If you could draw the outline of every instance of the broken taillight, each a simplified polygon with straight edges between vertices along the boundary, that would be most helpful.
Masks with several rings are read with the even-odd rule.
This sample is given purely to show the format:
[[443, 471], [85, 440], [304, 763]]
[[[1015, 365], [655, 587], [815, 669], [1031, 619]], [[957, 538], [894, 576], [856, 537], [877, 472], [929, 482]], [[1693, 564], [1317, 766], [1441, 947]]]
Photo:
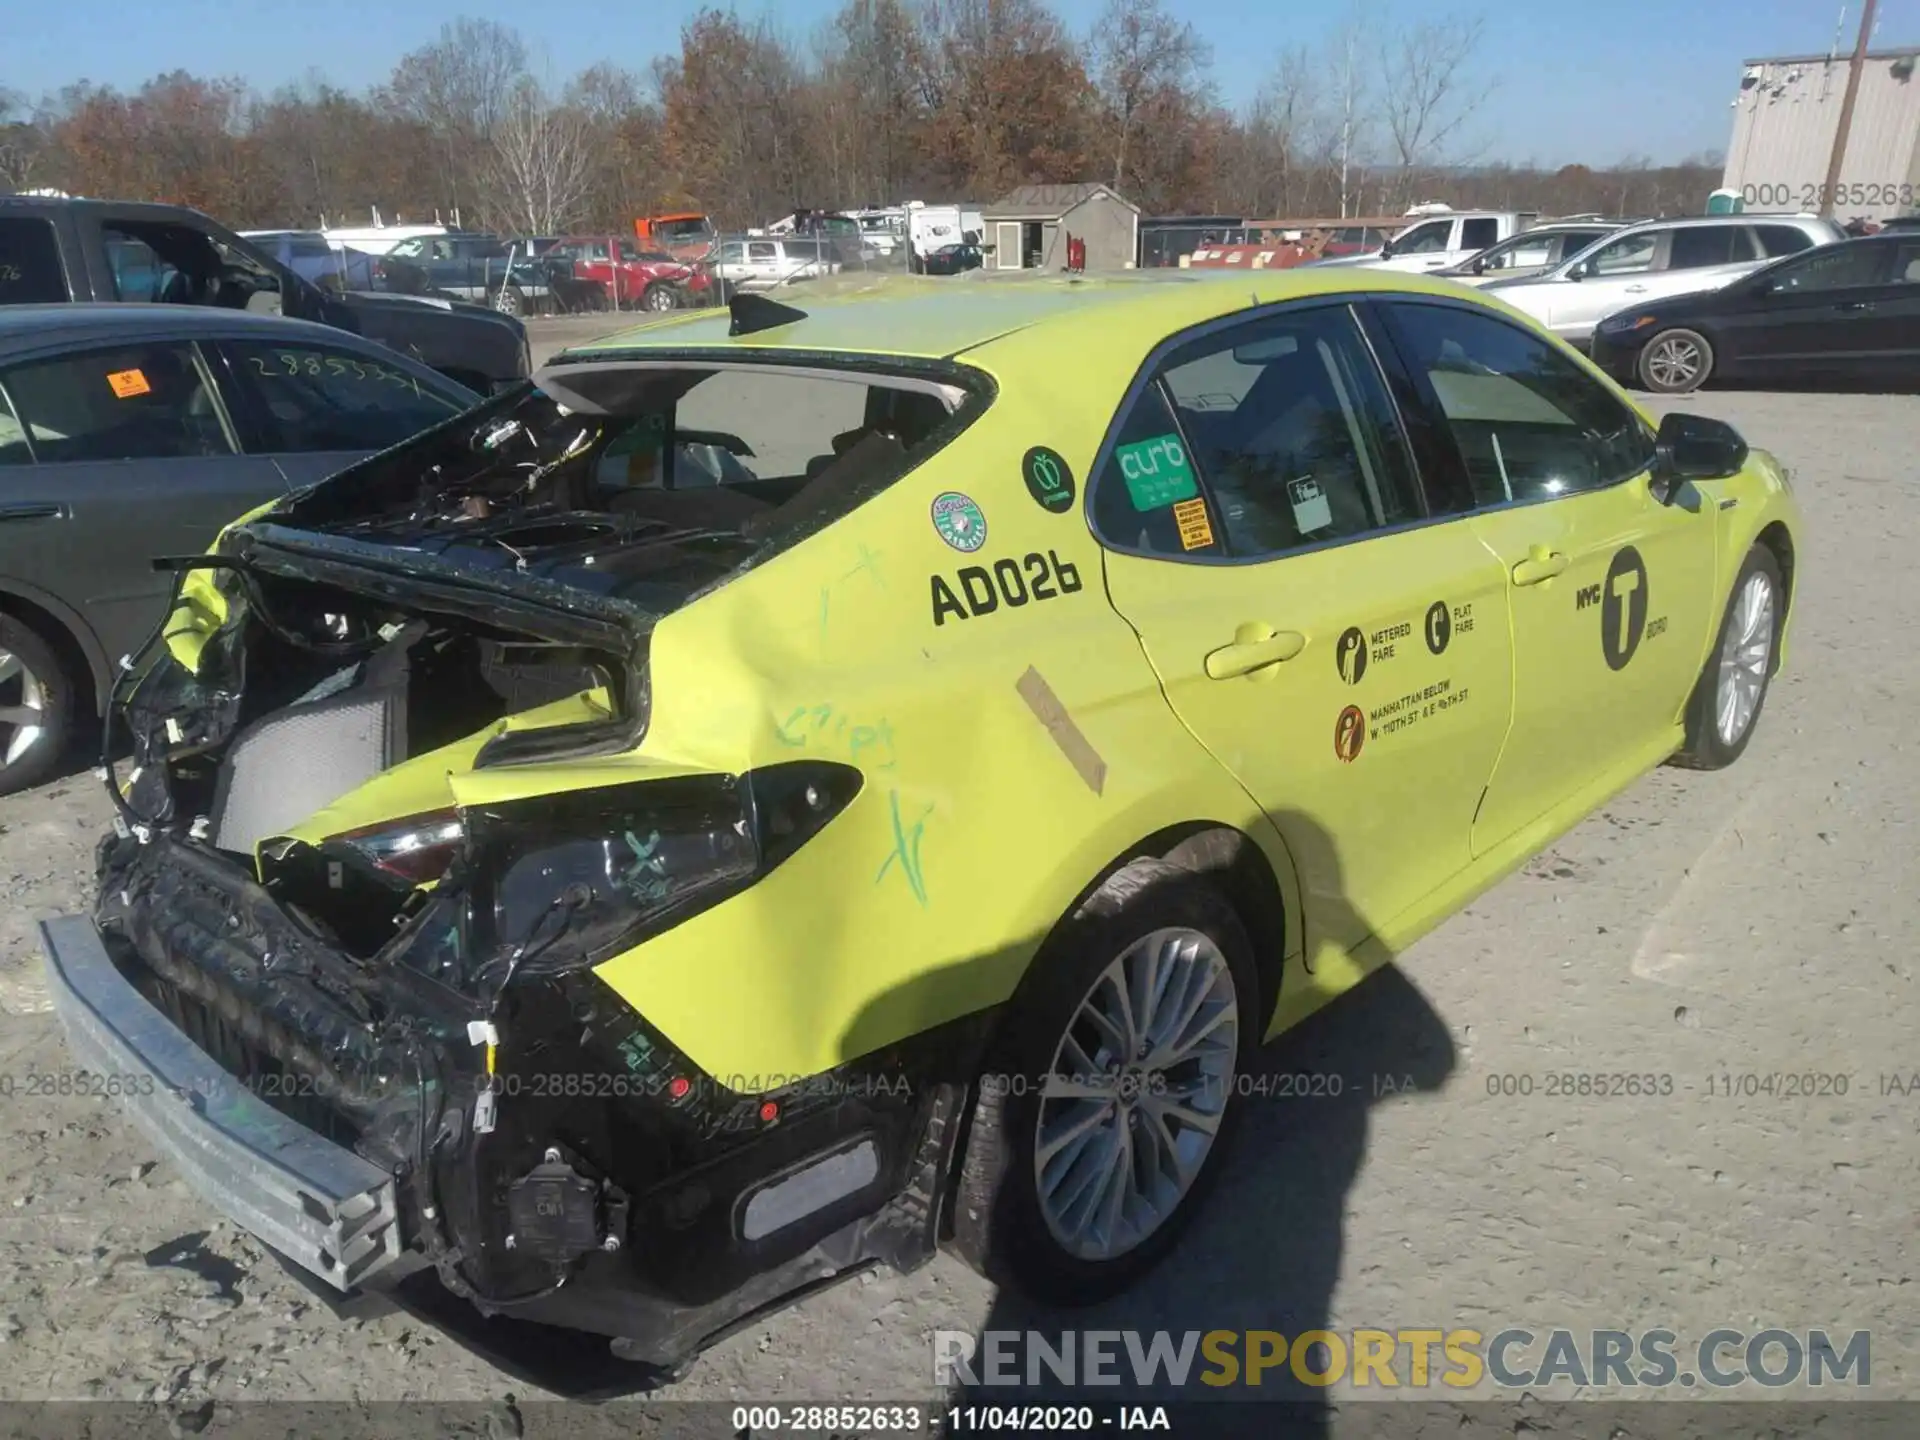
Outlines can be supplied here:
[[352, 847], [380, 869], [418, 885], [440, 878], [447, 870], [465, 834], [458, 810], [450, 809], [419, 814], [347, 832], [331, 838]]

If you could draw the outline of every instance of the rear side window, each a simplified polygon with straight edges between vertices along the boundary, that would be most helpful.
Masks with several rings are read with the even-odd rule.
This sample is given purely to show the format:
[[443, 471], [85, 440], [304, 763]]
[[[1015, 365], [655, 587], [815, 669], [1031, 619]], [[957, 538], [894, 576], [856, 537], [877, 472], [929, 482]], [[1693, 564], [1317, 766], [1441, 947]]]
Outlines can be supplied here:
[[1492, 218], [1477, 218], [1463, 221], [1463, 248], [1477, 251], [1493, 245], [1499, 240], [1498, 221]]
[[1766, 255], [1770, 257], [1782, 257], [1813, 247], [1814, 241], [1806, 232], [1796, 227], [1780, 225], [1761, 225], [1755, 227], [1755, 232]]
[[40, 463], [216, 456], [233, 453], [233, 446], [212, 387], [191, 346], [183, 344], [149, 344], [91, 351], [18, 365], [0, 378]]
[[51, 223], [37, 218], [0, 218], [0, 304], [64, 303], [71, 299], [62, 266], [57, 236]]
[[1413, 363], [1427, 375], [1467, 470], [1477, 504], [1484, 506], [1549, 498], [1601, 488], [1635, 475], [1652, 461], [1652, 438], [1643, 423], [1607, 388], [1543, 340], [1499, 318], [1456, 307], [1397, 302], [1389, 307]]
[[32, 464], [33, 456], [27, 441], [25, 429], [16, 416], [6, 395], [0, 390], [0, 466]]
[[409, 372], [350, 351], [321, 346], [225, 341], [238, 384], [250, 395], [266, 432], [262, 440], [269, 453], [373, 451], [384, 449], [449, 418], [472, 404], [452, 390], [427, 385]]
[[1678, 228], [1671, 233], [1668, 265], [1668, 270], [1680, 270], [1728, 264], [1752, 259], [1744, 227], [1716, 225]]
[[1920, 285], [1920, 240], [1901, 243], [1896, 250], [1892, 273], [1892, 282]]
[[1094, 516], [1102, 536], [1119, 546], [1163, 555], [1270, 556], [1362, 536], [1420, 515], [1412, 469], [1388, 394], [1350, 312], [1330, 307], [1256, 320], [1181, 347], [1129, 413], [1095, 485]]

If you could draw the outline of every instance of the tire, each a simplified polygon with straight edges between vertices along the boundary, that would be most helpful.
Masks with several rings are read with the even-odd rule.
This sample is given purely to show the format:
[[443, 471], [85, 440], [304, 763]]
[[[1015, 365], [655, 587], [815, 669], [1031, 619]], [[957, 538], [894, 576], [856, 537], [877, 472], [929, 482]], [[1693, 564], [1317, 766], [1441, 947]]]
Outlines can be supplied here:
[[1660, 394], [1682, 394], [1698, 389], [1712, 374], [1715, 358], [1711, 343], [1697, 331], [1681, 328], [1660, 331], [1642, 347], [1635, 365], [1636, 374], [1643, 389]]
[[493, 308], [502, 313], [514, 316], [524, 315], [526, 308], [526, 297], [518, 286], [508, 285], [494, 295]]
[[68, 753], [73, 736], [75, 684], [56, 650], [40, 633], [10, 615], [0, 614], [0, 795], [11, 794], [40, 784], [52, 777]]
[[[1137, 860], [1111, 877], [1043, 948], [1008, 1009], [980, 1082], [955, 1193], [953, 1250], [988, 1278], [1048, 1305], [1093, 1304], [1126, 1288], [1165, 1256], [1204, 1201], [1241, 1108], [1234, 1102], [1235, 1076], [1258, 1040], [1257, 973], [1250, 941], [1238, 915], [1215, 887], [1189, 871], [1158, 860]], [[1213, 1016], [1204, 1033], [1210, 1056], [1156, 1071], [1144, 1067], [1136, 1050], [1133, 1075], [1150, 1079], [1139, 1091], [1105, 1069], [1109, 1059], [1083, 1006], [1116, 1001], [1111, 976], [1152, 957], [1166, 964], [1169, 944], [1194, 989], [1175, 983], [1162, 1000], [1201, 998], [1191, 1020], [1160, 1042], [1192, 1034], [1200, 1016]], [[1101, 1142], [1123, 1136], [1136, 1160], [1185, 1150], [1186, 1186], [1163, 1166], [1153, 1173], [1164, 1185], [1153, 1206], [1137, 1187], [1114, 1207], [1072, 1201], [1077, 1176], [1100, 1173]], [[1113, 1117], [1042, 1161], [1040, 1125], [1056, 1131], [1102, 1111]], [[1088, 1061], [1096, 1082], [1076, 1096], [1042, 1095], [1044, 1077], [1076, 1073]], [[1175, 1093], [1192, 1101], [1187, 1113], [1211, 1115], [1213, 1130], [1154, 1118]], [[1116, 1208], [1123, 1218], [1104, 1239], [1094, 1234], [1104, 1214]], [[1113, 1196], [1104, 1182], [1082, 1188], [1081, 1196]], [[1075, 1218], [1093, 1217], [1074, 1242]], [[1042, 1201], [1041, 1177], [1048, 1179], [1052, 1202]]]
[[676, 308], [677, 300], [670, 286], [656, 283], [648, 286], [641, 296], [640, 306], [643, 310], [654, 313], [663, 313]]
[[[1714, 646], [1687, 707], [1685, 743], [1671, 762], [1684, 768], [1712, 770], [1732, 765], [1743, 754], [1758, 723], [1776, 666], [1787, 597], [1777, 560], [1765, 546], [1757, 544], [1751, 548], [1733, 585]], [[1745, 700], [1729, 697], [1737, 691]]]

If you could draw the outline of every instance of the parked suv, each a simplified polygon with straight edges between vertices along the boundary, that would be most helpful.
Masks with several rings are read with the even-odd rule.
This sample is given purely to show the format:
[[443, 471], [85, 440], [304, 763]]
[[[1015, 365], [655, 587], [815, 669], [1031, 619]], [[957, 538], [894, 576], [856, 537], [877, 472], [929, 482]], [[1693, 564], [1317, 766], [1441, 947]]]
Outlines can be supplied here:
[[812, 239], [746, 237], [721, 241], [711, 267], [723, 291], [769, 289], [777, 285], [829, 275], [843, 269], [830, 242]]
[[1621, 228], [1619, 223], [1598, 221], [1567, 224], [1544, 224], [1497, 243], [1453, 265], [1429, 273], [1477, 286], [1498, 279], [1514, 279], [1542, 274]]
[[1490, 281], [1481, 288], [1529, 314], [1568, 342], [1585, 347], [1600, 320], [1618, 309], [1678, 294], [1714, 290], [1774, 259], [1845, 238], [1841, 228], [1831, 220], [1799, 215], [1738, 215], [1659, 220], [1634, 225], [1612, 235], [1538, 276]]

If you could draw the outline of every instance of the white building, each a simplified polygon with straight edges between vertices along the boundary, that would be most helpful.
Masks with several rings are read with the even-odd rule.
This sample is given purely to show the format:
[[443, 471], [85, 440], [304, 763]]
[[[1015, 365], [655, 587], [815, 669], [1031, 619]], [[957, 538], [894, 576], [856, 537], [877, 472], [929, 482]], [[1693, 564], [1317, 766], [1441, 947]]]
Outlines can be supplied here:
[[[1793, 56], [1745, 61], [1733, 107], [1734, 115], [1722, 186], [1740, 197], [1746, 211], [1819, 211], [1851, 62], [1851, 52], [1832, 55]], [[1869, 50], [1864, 65], [1832, 215], [1843, 223], [1855, 216], [1882, 219], [1920, 209], [1920, 48]]]

